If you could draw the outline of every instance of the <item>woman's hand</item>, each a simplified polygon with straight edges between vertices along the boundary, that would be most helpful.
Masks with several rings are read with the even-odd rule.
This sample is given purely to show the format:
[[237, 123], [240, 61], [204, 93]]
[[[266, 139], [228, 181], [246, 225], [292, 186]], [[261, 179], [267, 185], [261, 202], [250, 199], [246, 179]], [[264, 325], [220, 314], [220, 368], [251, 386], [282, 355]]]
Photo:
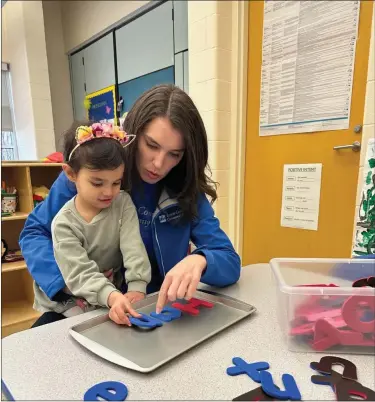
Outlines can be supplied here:
[[199, 283], [203, 272], [207, 265], [206, 257], [198, 254], [194, 254], [186, 257], [173, 267], [167, 274], [161, 287], [156, 307], [156, 313], [160, 313], [164, 306], [169, 301], [174, 301], [178, 298], [180, 299], [184, 298], [188, 300], [192, 297]]
[[135, 317], [139, 318], [142, 316], [133, 309], [131, 305], [131, 301], [124, 295], [117, 291], [110, 292], [108, 299], [108, 306], [110, 307], [109, 318], [117, 324], [123, 324], [131, 326], [127, 313]]
[[141, 292], [135, 291], [128, 291], [124, 296], [128, 298], [128, 299], [132, 304], [145, 298], [145, 294]]

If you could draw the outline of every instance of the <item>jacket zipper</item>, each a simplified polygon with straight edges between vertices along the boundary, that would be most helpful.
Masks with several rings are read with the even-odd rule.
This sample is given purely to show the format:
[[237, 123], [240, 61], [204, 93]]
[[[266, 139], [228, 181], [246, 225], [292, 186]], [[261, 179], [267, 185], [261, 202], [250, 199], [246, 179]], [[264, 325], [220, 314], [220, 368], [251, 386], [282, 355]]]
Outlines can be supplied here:
[[164, 278], [166, 275], [164, 266], [163, 257], [161, 251], [161, 250], [157, 234], [155, 221], [153, 217], [152, 222], [152, 223], [154, 230], [155, 237], [158, 248], [160, 258], [164, 275]]

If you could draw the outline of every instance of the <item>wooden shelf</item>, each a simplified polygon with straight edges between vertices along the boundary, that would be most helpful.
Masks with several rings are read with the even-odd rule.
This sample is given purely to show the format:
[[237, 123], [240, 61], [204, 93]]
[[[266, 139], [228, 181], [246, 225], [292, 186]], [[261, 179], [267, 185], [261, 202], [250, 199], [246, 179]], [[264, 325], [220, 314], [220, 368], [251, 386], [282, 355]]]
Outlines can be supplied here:
[[61, 163], [53, 163], [33, 162], [28, 162], [23, 161], [19, 162], [2, 162], [2, 167], [52, 167], [61, 167], [64, 165]]
[[21, 323], [26, 321], [35, 320], [40, 316], [40, 313], [34, 310], [31, 303], [26, 300], [16, 301], [7, 303], [3, 303], [2, 308], [2, 328], [7, 327]]
[[2, 266], [1, 271], [5, 273], [5, 272], [9, 272], [14, 271], [25, 269], [27, 268], [26, 264], [27, 263], [23, 260], [19, 261], [5, 263], [2, 263]]
[[22, 220], [26, 220], [29, 214], [24, 212], [17, 212], [10, 216], [5, 216], [0, 219], [3, 221], [7, 221]]
[[[2, 179], [6, 184], [7, 187], [16, 187], [18, 196], [17, 212], [10, 216], [6, 216], [2, 217], [2, 227], [3, 225], [2, 237], [7, 243], [9, 250], [19, 250], [19, 239], [27, 218], [34, 208], [33, 195], [33, 187], [44, 186], [50, 188], [62, 170], [62, 164], [56, 163], [44, 163], [41, 161], [27, 161], [3, 162], [2, 160], [1, 167]], [[2, 280], [1, 285], [2, 314], [1, 337], [8, 336], [17, 332], [29, 329], [41, 314], [33, 309], [34, 292], [33, 289], [33, 280], [27, 268], [25, 260], [3, 263], [1, 269]]]

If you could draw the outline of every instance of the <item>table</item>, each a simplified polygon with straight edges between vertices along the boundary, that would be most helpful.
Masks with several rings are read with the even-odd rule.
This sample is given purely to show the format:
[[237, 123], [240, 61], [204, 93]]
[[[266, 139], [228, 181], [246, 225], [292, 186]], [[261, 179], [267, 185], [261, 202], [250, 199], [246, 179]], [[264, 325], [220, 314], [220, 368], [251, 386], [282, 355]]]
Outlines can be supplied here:
[[[227, 367], [231, 366], [233, 357], [238, 356], [249, 362], [260, 361], [268, 361], [275, 383], [281, 385], [281, 375], [288, 372], [294, 376], [304, 400], [335, 400], [333, 392], [329, 386], [313, 384], [310, 379], [311, 375], [316, 374], [309, 366], [310, 361], [319, 361], [321, 357], [330, 353], [297, 353], [288, 351], [276, 318], [276, 291], [271, 280], [271, 270], [269, 264], [256, 264], [242, 268], [241, 281], [230, 287], [216, 290], [254, 305], [258, 310], [256, 314], [226, 330], [153, 372], [146, 374], [131, 371], [104, 360], [88, 351], [74, 340], [68, 333], [70, 327], [97, 315], [103, 313], [103, 309], [11, 335], [2, 340], [2, 378], [15, 400], [83, 400], [83, 395], [91, 386], [104, 381], [120, 381], [128, 387], [129, 392], [127, 400], [230, 400], [246, 392], [260, 386], [245, 375], [231, 377], [226, 374]], [[365, 355], [338, 355], [352, 361], [357, 367], [359, 381], [365, 386], [375, 390], [375, 356]]]

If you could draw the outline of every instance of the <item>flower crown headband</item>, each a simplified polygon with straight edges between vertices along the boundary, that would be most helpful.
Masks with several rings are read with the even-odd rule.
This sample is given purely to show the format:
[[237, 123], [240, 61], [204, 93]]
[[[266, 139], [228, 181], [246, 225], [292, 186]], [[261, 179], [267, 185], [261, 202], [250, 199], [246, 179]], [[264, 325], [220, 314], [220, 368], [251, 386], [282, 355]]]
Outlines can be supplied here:
[[90, 126], [79, 126], [76, 130], [76, 137], [77, 144], [70, 153], [68, 161], [70, 161], [74, 152], [75, 152], [78, 147], [87, 142], [99, 138], [110, 138], [115, 140], [119, 142], [124, 148], [131, 144], [135, 140], [136, 136], [134, 135], [128, 134], [119, 127], [111, 124], [113, 123], [95, 123]]

